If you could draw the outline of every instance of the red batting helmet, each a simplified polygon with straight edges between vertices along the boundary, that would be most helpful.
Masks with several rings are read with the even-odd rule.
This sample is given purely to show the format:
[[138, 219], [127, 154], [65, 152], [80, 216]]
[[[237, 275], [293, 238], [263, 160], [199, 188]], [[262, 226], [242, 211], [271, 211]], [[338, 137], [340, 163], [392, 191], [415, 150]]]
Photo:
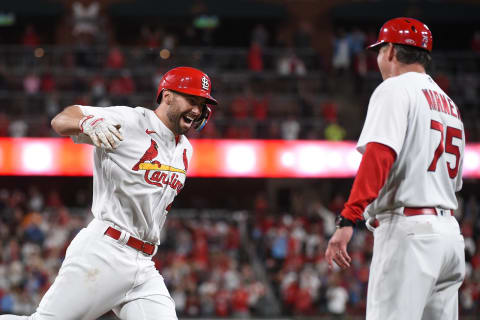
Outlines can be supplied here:
[[[207, 74], [197, 69], [190, 67], [177, 67], [164, 74], [160, 81], [157, 93], [157, 103], [161, 102], [163, 89], [166, 89], [190, 95], [204, 97], [209, 105], [217, 105], [217, 101], [211, 96], [211, 81]], [[199, 118], [194, 121], [193, 126], [195, 130], [200, 131], [207, 123], [212, 113], [211, 108], [207, 105], [205, 105]]]
[[432, 42], [433, 44], [432, 34], [428, 27], [423, 23], [418, 20], [411, 18], [401, 17], [399, 18], [395, 18], [388, 21], [382, 26], [379, 33], [377, 42], [367, 47], [367, 49], [377, 49], [379, 45], [390, 42], [393, 43], [417, 47], [432, 52]]
[[198, 96], [206, 98], [208, 104], [217, 105], [217, 101], [211, 96], [211, 81], [207, 74], [197, 69], [190, 67], [177, 67], [164, 74], [160, 81], [157, 93], [157, 103], [160, 103], [162, 91], [166, 89], [190, 95]]

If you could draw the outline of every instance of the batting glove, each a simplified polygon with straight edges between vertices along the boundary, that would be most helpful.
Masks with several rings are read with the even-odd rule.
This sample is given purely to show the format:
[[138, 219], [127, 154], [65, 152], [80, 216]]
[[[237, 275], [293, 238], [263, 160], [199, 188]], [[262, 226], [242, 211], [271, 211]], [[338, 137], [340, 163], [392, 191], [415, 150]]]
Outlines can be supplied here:
[[89, 136], [95, 146], [108, 149], [114, 149], [118, 147], [120, 141], [123, 141], [123, 137], [119, 130], [121, 126], [118, 124], [116, 125], [109, 121], [101, 117], [97, 117], [92, 115], [88, 115], [79, 120], [79, 127], [82, 133]]

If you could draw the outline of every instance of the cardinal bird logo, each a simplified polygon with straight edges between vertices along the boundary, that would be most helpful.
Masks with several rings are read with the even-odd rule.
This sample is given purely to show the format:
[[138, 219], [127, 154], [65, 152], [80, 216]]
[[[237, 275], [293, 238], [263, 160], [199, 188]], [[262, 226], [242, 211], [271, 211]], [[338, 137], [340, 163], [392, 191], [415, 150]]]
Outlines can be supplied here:
[[180, 174], [186, 175], [186, 171], [188, 167], [188, 161], [186, 153], [186, 149], [184, 148], [183, 159], [185, 170], [181, 169], [165, 164], [161, 164], [158, 160], [154, 160], [158, 155], [158, 144], [151, 138], [151, 144], [137, 163], [132, 168], [133, 171], [145, 170], [143, 177], [146, 183], [159, 187], [169, 187], [175, 190], [177, 194], [183, 189], [183, 184], [180, 178]]
[[186, 154], [187, 150], [185, 149], [184, 148], [183, 156], [183, 160], [185, 171], [189, 170], [188, 169], [188, 163], [187, 152]]
[[133, 166], [132, 170], [137, 171], [140, 169], [140, 165], [146, 162], [147, 161], [151, 163], [153, 159], [157, 157], [158, 153], [158, 146], [156, 142], [152, 139], [151, 138], [151, 142], [150, 146], [138, 162]]

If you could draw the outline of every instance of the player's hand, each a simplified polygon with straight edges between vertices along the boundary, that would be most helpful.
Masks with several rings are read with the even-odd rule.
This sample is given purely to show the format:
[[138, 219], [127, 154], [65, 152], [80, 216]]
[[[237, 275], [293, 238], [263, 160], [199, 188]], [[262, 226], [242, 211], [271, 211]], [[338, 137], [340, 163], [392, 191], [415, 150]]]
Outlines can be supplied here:
[[347, 245], [351, 238], [353, 234], [353, 228], [348, 226], [344, 227], [338, 228], [330, 240], [328, 244], [325, 256], [327, 260], [330, 270], [333, 269], [333, 260], [340, 268], [345, 269], [350, 266], [351, 259], [347, 252]]
[[120, 124], [115, 124], [104, 118], [100, 117], [96, 117], [92, 115], [88, 115], [80, 120], [79, 125], [81, 132], [89, 136], [95, 146], [107, 149], [114, 149], [118, 147], [120, 141], [123, 141], [123, 137], [120, 131]]

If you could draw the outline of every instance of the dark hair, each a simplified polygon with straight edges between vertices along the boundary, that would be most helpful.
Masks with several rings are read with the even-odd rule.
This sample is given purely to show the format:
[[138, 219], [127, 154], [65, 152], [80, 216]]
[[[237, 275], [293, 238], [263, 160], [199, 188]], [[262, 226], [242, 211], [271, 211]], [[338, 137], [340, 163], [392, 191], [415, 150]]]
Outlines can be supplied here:
[[405, 64], [409, 64], [418, 63], [422, 65], [426, 69], [430, 69], [432, 59], [430, 53], [426, 50], [419, 48], [411, 46], [399, 44], [393, 44], [396, 51], [396, 56], [398, 61]]

